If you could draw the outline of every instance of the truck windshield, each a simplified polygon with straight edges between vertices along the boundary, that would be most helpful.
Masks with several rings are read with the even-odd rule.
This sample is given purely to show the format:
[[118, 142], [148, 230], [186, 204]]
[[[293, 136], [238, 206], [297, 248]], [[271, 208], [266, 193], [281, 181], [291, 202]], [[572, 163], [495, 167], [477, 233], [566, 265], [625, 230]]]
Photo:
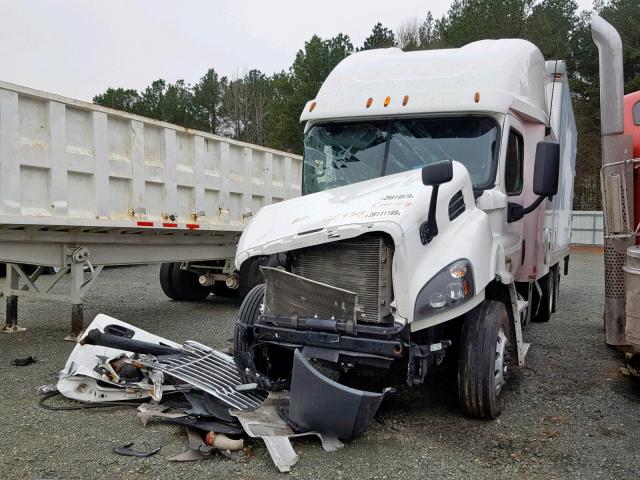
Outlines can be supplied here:
[[464, 116], [460, 117], [437, 117], [380, 121], [321, 124], [311, 127], [304, 139], [304, 159], [303, 194], [308, 194], [379, 177], [416, 169], [433, 162], [449, 159], [458, 161], [467, 167], [475, 190], [481, 190], [493, 186], [498, 150], [499, 127], [496, 121], [490, 117]]

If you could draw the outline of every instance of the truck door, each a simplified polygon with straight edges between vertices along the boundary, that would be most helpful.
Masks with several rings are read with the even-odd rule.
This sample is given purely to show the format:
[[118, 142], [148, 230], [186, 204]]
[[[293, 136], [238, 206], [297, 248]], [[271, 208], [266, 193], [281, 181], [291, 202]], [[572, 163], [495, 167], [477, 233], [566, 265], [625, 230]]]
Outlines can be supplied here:
[[[503, 136], [505, 151], [503, 166], [501, 170], [500, 184], [509, 201], [521, 204], [524, 203], [525, 140], [523, 134], [524, 129], [522, 123], [510, 114], [505, 124], [506, 130]], [[523, 221], [520, 220], [506, 224], [504, 244], [505, 253], [511, 261], [512, 274], [521, 266], [526, 246], [523, 242]]]

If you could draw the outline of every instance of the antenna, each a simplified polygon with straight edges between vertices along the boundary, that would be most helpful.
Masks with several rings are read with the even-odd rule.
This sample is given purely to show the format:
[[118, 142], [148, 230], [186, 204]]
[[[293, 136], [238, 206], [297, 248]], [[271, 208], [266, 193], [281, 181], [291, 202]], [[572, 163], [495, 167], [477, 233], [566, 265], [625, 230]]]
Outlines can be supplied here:
[[560, 34], [557, 35], [556, 47], [554, 71], [552, 81], [553, 81], [552, 88], [549, 113], [548, 124], [546, 128], [547, 131], [545, 132], [547, 136], [551, 133], [551, 121], [553, 109], [553, 105], [555, 88], [557, 69], [558, 62], [559, 46]]

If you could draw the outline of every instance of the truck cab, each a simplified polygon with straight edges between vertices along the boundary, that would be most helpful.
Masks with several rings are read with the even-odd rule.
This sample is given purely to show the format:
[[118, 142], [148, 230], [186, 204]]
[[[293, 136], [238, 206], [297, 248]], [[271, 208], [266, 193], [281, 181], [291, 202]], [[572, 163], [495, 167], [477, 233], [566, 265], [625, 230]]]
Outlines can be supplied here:
[[343, 60], [326, 79], [316, 98], [308, 102], [300, 118], [305, 124], [302, 196], [260, 209], [240, 236], [235, 265], [260, 257], [270, 258], [263, 271], [265, 283], [254, 288], [243, 301], [234, 337], [235, 360], [243, 370], [263, 379], [287, 378], [292, 351], [299, 349], [305, 356], [344, 372], [366, 368], [394, 372], [399, 383], [421, 384], [429, 372], [449, 362], [457, 369], [461, 408], [470, 416], [492, 419], [499, 414], [510, 357], [522, 365], [528, 346], [522, 338], [522, 327], [528, 319], [548, 321], [556, 306], [561, 261], [568, 258], [576, 134], [564, 61], [546, 62], [538, 49], [526, 40], [482, 40], [460, 48], [405, 53], [396, 48], [359, 52]]

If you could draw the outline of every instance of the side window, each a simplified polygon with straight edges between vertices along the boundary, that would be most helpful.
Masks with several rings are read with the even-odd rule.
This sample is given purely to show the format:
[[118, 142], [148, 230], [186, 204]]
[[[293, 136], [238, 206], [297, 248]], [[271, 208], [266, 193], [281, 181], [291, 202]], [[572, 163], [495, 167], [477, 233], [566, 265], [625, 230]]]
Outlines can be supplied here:
[[636, 126], [640, 126], [640, 101], [633, 106], [632, 114], [633, 112], [633, 122]]
[[506, 158], [505, 173], [505, 181], [506, 193], [511, 196], [520, 195], [523, 189], [524, 147], [522, 136], [511, 128], [509, 134]]

